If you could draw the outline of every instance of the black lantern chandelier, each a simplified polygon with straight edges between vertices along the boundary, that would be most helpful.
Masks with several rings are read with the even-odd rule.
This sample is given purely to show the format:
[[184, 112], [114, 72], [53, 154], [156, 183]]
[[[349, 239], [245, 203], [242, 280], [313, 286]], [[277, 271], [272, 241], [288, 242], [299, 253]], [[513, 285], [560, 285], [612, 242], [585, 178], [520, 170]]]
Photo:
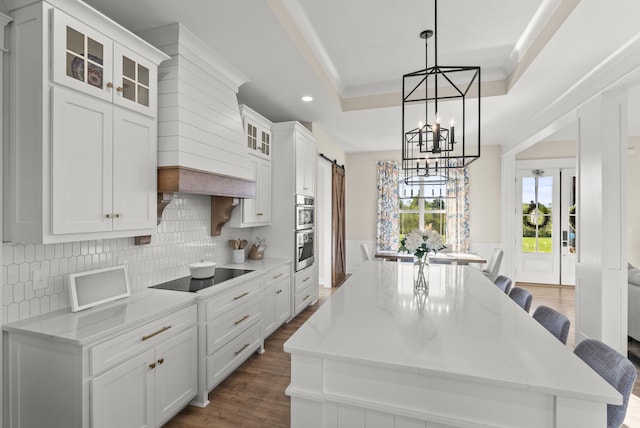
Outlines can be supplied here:
[[[444, 184], [451, 178], [450, 169], [463, 168], [480, 156], [480, 66], [439, 66], [438, 61], [438, 31], [437, 0], [434, 0], [435, 31], [426, 30], [419, 34], [425, 41], [425, 69], [403, 75], [403, 92], [402, 115], [403, 129], [402, 166], [406, 185], [432, 185], [436, 183]], [[434, 65], [428, 68], [428, 40], [434, 36]], [[449, 121], [449, 127], [442, 125], [441, 119]]]

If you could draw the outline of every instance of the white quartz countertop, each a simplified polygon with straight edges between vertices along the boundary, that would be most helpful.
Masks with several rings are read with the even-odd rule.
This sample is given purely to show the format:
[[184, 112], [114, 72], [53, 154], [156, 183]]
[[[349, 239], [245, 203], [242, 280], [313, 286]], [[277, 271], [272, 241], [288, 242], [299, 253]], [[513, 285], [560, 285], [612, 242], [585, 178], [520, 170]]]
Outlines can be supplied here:
[[224, 267], [255, 270], [254, 272], [226, 281], [218, 286], [213, 286], [196, 293], [148, 288], [135, 292], [129, 297], [74, 313], [67, 308], [3, 325], [3, 331], [44, 337], [61, 342], [82, 345], [99, 341], [185, 307], [242, 283], [290, 261], [283, 258], [268, 258], [263, 260], [248, 260], [243, 264], [229, 264]]
[[197, 297], [194, 293], [178, 292], [162, 293], [163, 290], [146, 289], [131, 294], [131, 296], [82, 311], [74, 312], [67, 308], [4, 325], [4, 331], [45, 337], [56, 341], [80, 345], [96, 342], [144, 323], [176, 310], [181, 309], [195, 303]]
[[329, 359], [356, 362], [367, 365], [478, 382], [615, 404], [621, 404], [621, 395], [575, 355], [573, 349], [562, 344], [474, 267], [450, 265], [431, 265], [429, 269], [430, 288], [428, 296], [414, 295], [412, 264], [371, 261], [365, 263], [283, 346], [286, 352]]

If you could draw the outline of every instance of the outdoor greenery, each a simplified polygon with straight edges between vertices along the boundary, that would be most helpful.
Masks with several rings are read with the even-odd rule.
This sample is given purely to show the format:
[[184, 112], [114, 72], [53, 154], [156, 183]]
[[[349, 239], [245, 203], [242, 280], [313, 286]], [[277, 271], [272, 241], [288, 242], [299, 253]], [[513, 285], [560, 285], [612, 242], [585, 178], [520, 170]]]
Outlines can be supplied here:
[[399, 199], [400, 221], [400, 239], [413, 230], [419, 229], [419, 204], [424, 203], [424, 225], [431, 224], [433, 229], [444, 236], [446, 232], [446, 217], [445, 204], [444, 200], [439, 198], [433, 199], [427, 199], [415, 197], [411, 198], [403, 198]]

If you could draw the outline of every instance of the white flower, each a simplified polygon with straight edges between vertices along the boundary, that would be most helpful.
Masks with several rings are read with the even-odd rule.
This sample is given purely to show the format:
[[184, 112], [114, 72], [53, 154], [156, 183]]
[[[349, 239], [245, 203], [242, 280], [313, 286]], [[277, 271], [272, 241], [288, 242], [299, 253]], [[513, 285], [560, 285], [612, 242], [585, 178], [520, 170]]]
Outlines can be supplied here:
[[423, 237], [416, 231], [412, 231], [406, 236], [405, 247], [410, 253], [414, 253], [423, 243]]

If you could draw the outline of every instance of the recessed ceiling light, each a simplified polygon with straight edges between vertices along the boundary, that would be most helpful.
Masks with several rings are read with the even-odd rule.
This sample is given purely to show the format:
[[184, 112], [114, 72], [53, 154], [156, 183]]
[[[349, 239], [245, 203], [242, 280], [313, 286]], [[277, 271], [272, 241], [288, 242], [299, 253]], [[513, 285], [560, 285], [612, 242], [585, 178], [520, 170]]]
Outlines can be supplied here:
[[300, 99], [305, 102], [309, 102], [313, 101], [313, 97], [311, 96], [304, 96]]

